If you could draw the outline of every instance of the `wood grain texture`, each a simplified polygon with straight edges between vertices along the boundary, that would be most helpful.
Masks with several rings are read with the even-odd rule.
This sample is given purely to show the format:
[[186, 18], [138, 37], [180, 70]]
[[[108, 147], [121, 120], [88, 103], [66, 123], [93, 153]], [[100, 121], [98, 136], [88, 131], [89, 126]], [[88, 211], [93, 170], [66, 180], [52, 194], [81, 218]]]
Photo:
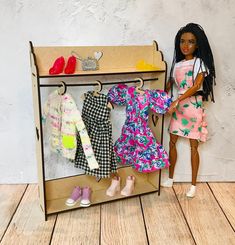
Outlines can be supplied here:
[[147, 240], [141, 208], [140, 204], [139, 197], [134, 197], [136, 198], [131, 198], [111, 203], [101, 205], [101, 245], [126, 245], [128, 244], [143, 245], [147, 244]]
[[9, 226], [7, 231], [4, 236], [1, 244], [12, 245], [18, 244], [22, 245], [27, 244], [49, 244], [56, 216], [50, 216], [47, 222], [44, 221], [44, 216], [39, 204], [38, 197], [38, 189], [37, 185], [30, 185], [27, 189], [21, 202]]
[[235, 183], [209, 183], [209, 185], [213, 192], [216, 198], [224, 212], [234, 229], [235, 229]]
[[162, 188], [160, 197], [157, 193], [142, 196], [141, 198], [147, 231], [150, 244], [156, 244], [173, 245], [180, 244], [178, 245], [191, 244], [195, 244], [194, 240], [193, 240], [186, 222], [184, 218], [178, 202], [172, 188]]
[[0, 233], [0, 241], [2, 237], [18, 205], [27, 186], [28, 185], [0, 185]]
[[81, 244], [86, 244], [93, 245], [99, 244], [100, 226], [100, 206], [93, 206], [95, 207], [83, 208], [75, 211], [58, 214], [58, 216], [51, 244], [74, 244], [78, 245]]
[[231, 245], [235, 244], [235, 234], [224, 215], [212, 194], [209, 188], [206, 183], [202, 184], [197, 184], [197, 196], [191, 199], [186, 197], [186, 193], [190, 185], [188, 184], [177, 184], [173, 187], [175, 190], [181, 206], [195, 240], [197, 245], [216, 245], [227, 244]]

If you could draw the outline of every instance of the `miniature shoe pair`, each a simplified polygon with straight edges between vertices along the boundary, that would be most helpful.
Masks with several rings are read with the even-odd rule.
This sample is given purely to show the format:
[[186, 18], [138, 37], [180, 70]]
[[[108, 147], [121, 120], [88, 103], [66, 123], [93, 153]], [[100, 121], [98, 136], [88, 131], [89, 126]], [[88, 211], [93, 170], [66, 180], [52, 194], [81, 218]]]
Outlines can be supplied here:
[[[112, 179], [112, 181], [110, 186], [106, 191], [106, 195], [113, 197], [116, 193], [120, 191], [120, 177], [116, 176]], [[128, 176], [126, 180], [126, 184], [124, 188], [121, 191], [121, 195], [128, 196], [130, 196], [132, 193], [134, 189], [135, 176]]]
[[66, 205], [69, 206], [74, 206], [80, 199], [80, 206], [83, 207], [89, 207], [91, 203], [90, 199], [91, 195], [91, 189], [90, 187], [86, 187], [82, 188], [78, 186], [76, 186], [73, 190], [71, 196], [66, 201]]
[[58, 58], [57, 58], [54, 63], [53, 66], [49, 69], [49, 73], [50, 75], [54, 75], [62, 73], [64, 69], [64, 72], [66, 74], [73, 74], [75, 72], [76, 64], [76, 60], [75, 56], [70, 56], [69, 58], [66, 66], [65, 69], [64, 68], [65, 64], [65, 60], [63, 56], [62, 56]]
[[[186, 196], [191, 198], [195, 197], [196, 193], [196, 187], [195, 185], [191, 185], [190, 189], [189, 190], [186, 194]], [[172, 187], [173, 185], [173, 180], [172, 178], [168, 178], [166, 181], [161, 184], [161, 186], [166, 187]]]

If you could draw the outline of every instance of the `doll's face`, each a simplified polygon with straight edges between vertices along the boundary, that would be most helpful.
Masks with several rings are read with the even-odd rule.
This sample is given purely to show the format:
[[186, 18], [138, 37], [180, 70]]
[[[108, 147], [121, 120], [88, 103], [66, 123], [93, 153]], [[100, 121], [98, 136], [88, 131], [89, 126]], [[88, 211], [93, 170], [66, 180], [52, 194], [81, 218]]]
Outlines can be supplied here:
[[197, 48], [196, 38], [193, 33], [188, 32], [181, 34], [180, 43], [180, 49], [182, 53], [185, 57], [186, 61], [187, 60], [193, 59], [194, 55], [193, 55], [195, 51]]

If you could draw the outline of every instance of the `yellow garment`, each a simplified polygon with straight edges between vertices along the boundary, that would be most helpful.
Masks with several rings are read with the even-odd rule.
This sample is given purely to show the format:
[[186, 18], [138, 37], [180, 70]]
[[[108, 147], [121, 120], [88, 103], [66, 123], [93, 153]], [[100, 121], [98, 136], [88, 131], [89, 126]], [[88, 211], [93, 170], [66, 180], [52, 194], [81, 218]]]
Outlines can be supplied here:
[[136, 67], [137, 70], [158, 70], [159, 68], [151, 64], [146, 63], [144, 60], [141, 60], [137, 62]]

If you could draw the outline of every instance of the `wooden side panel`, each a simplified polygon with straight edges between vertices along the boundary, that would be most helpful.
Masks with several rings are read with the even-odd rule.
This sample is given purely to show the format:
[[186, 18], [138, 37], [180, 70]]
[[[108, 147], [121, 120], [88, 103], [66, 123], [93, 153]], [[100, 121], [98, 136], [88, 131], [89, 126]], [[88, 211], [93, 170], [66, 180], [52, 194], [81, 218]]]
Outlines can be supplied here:
[[130, 198], [125, 200], [112, 203], [103, 204], [101, 207], [101, 244], [106, 245], [113, 245], [120, 244], [118, 245], [137, 244], [143, 245], [148, 244], [147, 240], [144, 224], [142, 213], [140, 205], [139, 198]]
[[162, 55], [161, 51], [158, 50], [158, 46], [156, 42], [157, 41], [153, 41], [153, 48], [154, 46], [153, 53], [153, 64], [155, 64], [162, 70], [166, 70], [166, 63], [162, 61], [164, 60], [163, 57], [163, 53]]
[[0, 241], [12, 217], [15, 212], [18, 205], [27, 186], [28, 185], [0, 185], [0, 194], [1, 192], [0, 199]]
[[[161, 142], [162, 138], [162, 131], [163, 117], [165, 117], [161, 114], [150, 111], [149, 114], [149, 125], [154, 135], [158, 141], [159, 142]], [[162, 72], [158, 73], [158, 80], [151, 83], [150, 84], [150, 89], [159, 89], [164, 90], [165, 86], [165, 72]]]
[[175, 190], [181, 206], [186, 218], [197, 245], [198, 244], [211, 244], [215, 245], [228, 244], [235, 244], [235, 239], [234, 232], [229, 224], [226, 219], [206, 183], [204, 184], [197, 184], [197, 196], [192, 199], [186, 197], [186, 193], [190, 185], [186, 184], [177, 184], [173, 186]]
[[40, 208], [38, 204], [38, 200], [37, 185], [30, 185], [27, 190], [6, 232], [1, 243], [3, 245], [28, 244], [49, 244], [52, 234], [56, 216], [50, 216], [47, 222], [45, 222]]
[[44, 187], [43, 169], [42, 148], [42, 140], [41, 136], [42, 134], [40, 124], [41, 126], [41, 120], [39, 110], [40, 107], [39, 102], [39, 97], [37, 75], [37, 71], [35, 62], [34, 57], [32, 52], [30, 52], [31, 67], [32, 75], [31, 73], [32, 81], [32, 85], [33, 101], [34, 113], [35, 131], [36, 151], [37, 164], [38, 174], [38, 187], [39, 195], [40, 205], [43, 211], [45, 212]]
[[159, 197], [156, 193], [152, 194], [141, 196], [141, 198], [147, 231], [148, 236], [149, 240], [149, 244], [160, 244], [169, 245], [173, 244], [176, 245], [191, 244], [195, 244], [191, 236], [190, 231], [184, 218], [172, 188], [163, 188]]
[[151, 173], [148, 174], [148, 182], [152, 184], [158, 191], [159, 189], [159, 184], [160, 172], [158, 171]]

